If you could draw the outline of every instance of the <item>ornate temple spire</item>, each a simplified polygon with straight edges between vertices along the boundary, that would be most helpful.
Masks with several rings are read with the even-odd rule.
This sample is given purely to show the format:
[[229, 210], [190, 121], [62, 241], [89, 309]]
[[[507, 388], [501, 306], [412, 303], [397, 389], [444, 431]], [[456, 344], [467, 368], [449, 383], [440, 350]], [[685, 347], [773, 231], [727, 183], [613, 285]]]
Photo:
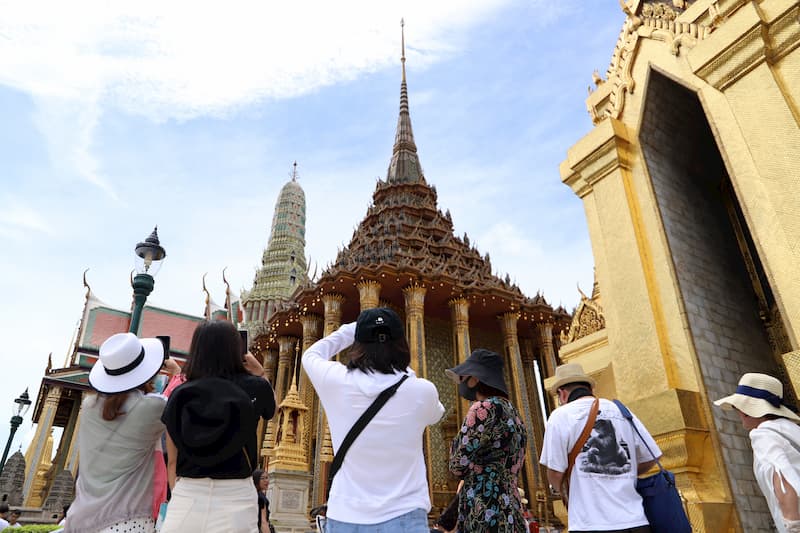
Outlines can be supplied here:
[[253, 286], [243, 297], [243, 301], [248, 323], [266, 323], [280, 302], [288, 300], [297, 287], [307, 282], [307, 268], [305, 254], [305, 227], [306, 205], [304, 192], [298, 181], [297, 162], [293, 162], [290, 179], [282, 188], [276, 203], [267, 248], [263, 253], [261, 267], [256, 273]]
[[404, 22], [401, 18], [401, 67], [402, 71], [400, 101], [400, 108], [392, 157], [387, 174], [387, 183], [410, 183], [424, 181], [423, 175], [414, 140], [410, 117], [405, 67]]

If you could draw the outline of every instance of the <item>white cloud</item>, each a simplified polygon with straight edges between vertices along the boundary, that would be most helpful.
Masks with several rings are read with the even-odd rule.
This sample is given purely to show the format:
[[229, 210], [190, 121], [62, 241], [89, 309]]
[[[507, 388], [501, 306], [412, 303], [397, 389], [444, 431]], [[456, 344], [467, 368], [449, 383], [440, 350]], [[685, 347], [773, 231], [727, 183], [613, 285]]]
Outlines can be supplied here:
[[80, 3], [51, 2], [1, 2], [0, 8], [4, 14], [0, 32], [0, 82], [40, 96], [85, 101], [88, 95], [101, 95], [103, 101], [155, 119], [186, 118], [208, 113], [220, 113], [261, 99], [295, 96], [397, 62], [399, 51], [399, 19], [405, 15], [409, 58], [418, 68], [458, 48], [459, 31], [475, 23], [508, 0], [468, 2], [453, 0], [411, 1], [395, 6], [369, 0], [342, 2], [258, 2], [235, 0], [223, 4], [182, 1], [119, 3], [91, 0]]
[[0, 211], [0, 236], [5, 236], [17, 240], [22, 238], [31, 231], [51, 235], [53, 231], [52, 227], [38, 211], [14, 198], [9, 198], [1, 204]]
[[481, 252], [490, 251], [492, 266], [495, 272], [503, 278], [507, 272], [526, 295], [532, 296], [537, 292], [541, 291], [553, 308], [561, 304], [570, 307], [578, 300], [577, 284], [585, 289], [593, 284], [592, 272], [585, 267], [594, 263], [588, 243], [588, 234], [583, 235], [584, 238], [561, 244], [544, 244], [548, 239], [546, 227], [542, 229], [542, 235], [537, 235], [536, 229], [523, 230], [518, 225], [505, 220], [499, 220], [477, 235], [475, 240]]
[[102, 175], [97, 159], [92, 153], [92, 141], [102, 110], [111, 107], [158, 121], [224, 114], [266, 98], [283, 98], [297, 96], [398, 62], [400, 35], [398, 25], [401, 15], [407, 19], [407, 54], [418, 69], [458, 49], [463, 31], [508, 1], [409, 0], [400, 6], [366, 0], [338, 2], [261, 2], [246, 0], [232, 0], [224, 4], [181, 0], [166, 2], [151, 0], [129, 3], [88, 0], [81, 3], [0, 1], [0, 83], [33, 95], [37, 106], [35, 122], [46, 140], [54, 166], [104, 190], [114, 201], [118, 198], [111, 181]]

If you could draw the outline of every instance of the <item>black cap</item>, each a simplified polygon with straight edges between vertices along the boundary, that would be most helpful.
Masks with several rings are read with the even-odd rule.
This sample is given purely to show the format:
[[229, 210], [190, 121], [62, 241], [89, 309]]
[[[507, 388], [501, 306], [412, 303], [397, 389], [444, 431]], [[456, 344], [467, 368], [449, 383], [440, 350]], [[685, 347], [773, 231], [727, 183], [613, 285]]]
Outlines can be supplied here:
[[363, 344], [388, 342], [390, 340], [396, 340], [404, 337], [404, 327], [398, 315], [391, 308], [382, 307], [362, 311], [357, 320], [355, 335], [355, 340]]

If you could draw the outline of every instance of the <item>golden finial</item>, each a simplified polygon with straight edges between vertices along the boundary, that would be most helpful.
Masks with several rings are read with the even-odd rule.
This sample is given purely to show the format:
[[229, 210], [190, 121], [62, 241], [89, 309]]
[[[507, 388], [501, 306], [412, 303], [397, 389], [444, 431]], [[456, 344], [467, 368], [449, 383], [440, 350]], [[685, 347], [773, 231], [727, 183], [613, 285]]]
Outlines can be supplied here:
[[402, 76], [402, 82], [406, 82], [405, 64], [406, 58], [405, 58], [404, 35], [404, 20], [402, 17], [400, 22], [401, 28], [401, 54]]

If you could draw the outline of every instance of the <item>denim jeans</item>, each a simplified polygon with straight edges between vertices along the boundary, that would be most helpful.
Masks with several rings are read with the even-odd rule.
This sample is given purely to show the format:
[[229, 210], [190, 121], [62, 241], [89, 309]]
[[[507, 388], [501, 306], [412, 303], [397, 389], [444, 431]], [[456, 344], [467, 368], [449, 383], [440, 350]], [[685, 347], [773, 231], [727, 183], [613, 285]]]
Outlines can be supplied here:
[[429, 533], [429, 528], [426, 510], [420, 509], [414, 510], [384, 522], [373, 524], [354, 524], [338, 521], [328, 518], [326, 522], [325, 533]]

